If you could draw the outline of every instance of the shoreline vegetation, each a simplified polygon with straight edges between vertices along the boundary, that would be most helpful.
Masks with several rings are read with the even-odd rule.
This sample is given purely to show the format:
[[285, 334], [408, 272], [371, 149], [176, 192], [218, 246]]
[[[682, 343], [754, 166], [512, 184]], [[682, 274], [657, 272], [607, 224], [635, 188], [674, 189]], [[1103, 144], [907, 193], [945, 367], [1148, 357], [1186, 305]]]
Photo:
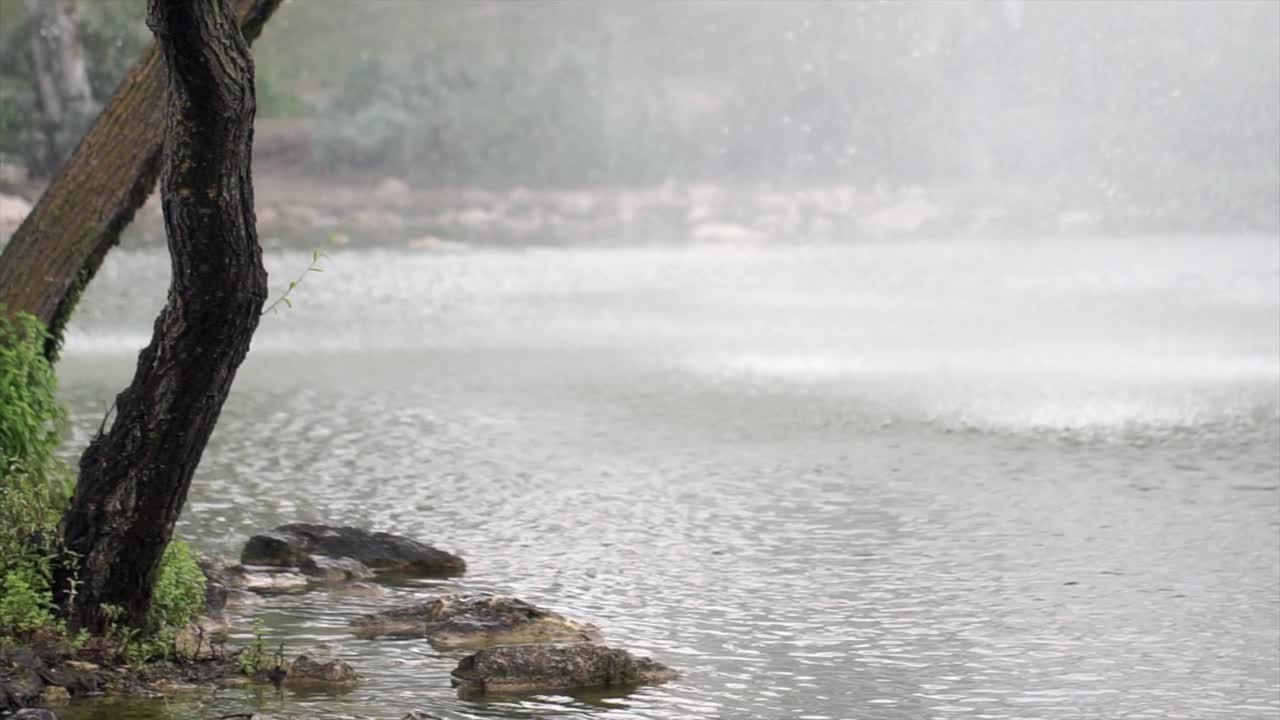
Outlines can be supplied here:
[[[25, 708], [60, 709], [77, 700], [125, 696], [141, 700], [182, 695], [197, 703], [211, 700], [218, 689], [254, 685], [342, 694], [358, 688], [361, 678], [334, 643], [324, 643], [299, 652], [287, 642], [267, 642], [260, 620], [253, 619], [253, 640], [235, 649], [227, 645], [233, 617], [247, 617], [266, 595], [320, 592], [382, 596], [379, 580], [456, 576], [466, 571], [462, 558], [402, 536], [337, 526], [292, 523], [248, 539], [238, 563], [219, 558], [194, 559], [184, 542], [172, 543], [177, 560], [165, 562], [170, 571], [157, 584], [157, 606], [166, 608], [179, 587], [187, 596], [181, 621], [161, 626], [150, 635], [116, 634], [92, 638], [69, 634], [52, 616], [0, 640], [0, 713], [13, 712], [18, 719]], [[421, 639], [458, 664], [449, 676], [459, 698], [600, 691], [624, 692], [677, 679], [680, 674], [665, 665], [606, 644], [601, 629], [513, 597], [483, 593], [452, 593], [354, 618], [349, 632], [358, 639]], [[419, 710], [403, 716], [412, 720], [431, 717]], [[245, 712], [243, 718], [285, 718]]]
[[93, 694], [108, 688], [129, 689], [139, 685], [152, 660], [169, 657], [176, 639], [205, 606], [205, 579], [187, 543], [175, 539], [166, 546], [155, 582], [150, 610], [142, 626], [127, 627], [121, 607], [102, 607], [110, 622], [107, 631], [96, 635], [70, 628], [55, 599], [62, 592], [73, 595], [80, 587], [74, 575], [66, 588], [57, 582], [59, 569], [74, 562], [61, 539], [60, 522], [71, 500], [74, 475], [56, 453], [65, 425], [65, 411], [56, 399], [56, 378], [43, 350], [48, 334], [42, 323], [25, 313], [9, 319], [0, 305], [0, 471], [0, 713], [33, 704], [59, 705], [74, 695]]

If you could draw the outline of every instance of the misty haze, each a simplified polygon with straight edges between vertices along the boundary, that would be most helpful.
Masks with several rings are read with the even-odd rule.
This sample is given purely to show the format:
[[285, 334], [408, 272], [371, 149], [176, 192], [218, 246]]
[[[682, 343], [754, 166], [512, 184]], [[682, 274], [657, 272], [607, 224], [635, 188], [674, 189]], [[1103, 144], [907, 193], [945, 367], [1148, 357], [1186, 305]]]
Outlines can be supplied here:
[[[251, 46], [256, 90], [250, 204], [270, 281], [267, 306], [191, 481], [175, 531], [200, 557], [206, 576], [229, 571], [227, 647], [279, 646], [291, 657], [322, 642], [361, 677], [338, 693], [259, 683], [168, 699], [80, 697], [56, 709], [64, 720], [493, 718], [849, 720], [1179, 718], [1280, 719], [1280, 2], [760, 1], [227, 0], [230, 8], [279, 4]], [[21, 241], [20, 224], [77, 151], [111, 179], [88, 187], [109, 194], [132, 147], [80, 142], [153, 40], [145, 0], [0, 0], [0, 243]], [[0, 300], [20, 308], [18, 276], [63, 272], [92, 283], [60, 300], [53, 322], [58, 398], [68, 410], [57, 455], [75, 470], [88, 443], [110, 426], [166, 304], [182, 301], [181, 244], [163, 218], [188, 198], [158, 183], [120, 235], [71, 271], [33, 252], [0, 273]], [[387, 612], [454, 594], [512, 596], [552, 612], [592, 641], [671, 667], [678, 675], [500, 693], [496, 674], [465, 695], [480, 619], [395, 639], [358, 632]], [[283, 588], [315, 567], [255, 555], [254, 540], [298, 541], [292, 522], [392, 532], [465, 559], [465, 574], [378, 575]], [[175, 132], [158, 109], [146, 131], [158, 159], [162, 134]], [[0, 582], [0, 660], [8, 632]]]

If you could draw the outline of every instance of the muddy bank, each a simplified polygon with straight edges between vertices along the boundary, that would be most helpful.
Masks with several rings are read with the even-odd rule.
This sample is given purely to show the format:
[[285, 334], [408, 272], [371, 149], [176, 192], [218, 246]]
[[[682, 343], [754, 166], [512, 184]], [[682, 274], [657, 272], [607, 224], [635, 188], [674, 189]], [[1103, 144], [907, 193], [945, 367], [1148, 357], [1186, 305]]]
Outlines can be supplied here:
[[[267, 246], [310, 247], [321, 245], [394, 246], [428, 250], [452, 250], [474, 245], [601, 245], [677, 243], [833, 242], [952, 235], [1066, 235], [1086, 233], [1189, 231], [1228, 227], [1244, 230], [1280, 229], [1280, 214], [1275, 207], [1242, 201], [1238, 206], [1215, 199], [1160, 198], [1138, 201], [1085, 192], [1064, 195], [1018, 185], [884, 186], [835, 185], [794, 188], [669, 182], [651, 187], [546, 190], [517, 187], [509, 190], [416, 188], [393, 176], [356, 182], [266, 172], [255, 177], [260, 235]], [[159, 211], [154, 199], [138, 218], [139, 241], [162, 238]]]
[[[396, 177], [319, 177], [269, 165], [254, 176], [259, 235], [266, 248], [369, 247], [406, 247], [428, 251], [450, 251], [472, 246], [603, 245], [670, 243], [807, 243], [966, 235], [1069, 235], [1085, 233], [1140, 233], [1224, 230], [1269, 232], [1280, 229], [1280, 206], [1256, 201], [1257, 192], [1243, 192], [1239, 196], [1126, 198], [1109, 195], [1105, 188], [1066, 193], [1013, 183], [917, 186], [868, 186], [838, 185], [795, 187], [668, 182], [650, 187], [573, 189], [418, 188]], [[7, 186], [0, 214], [0, 237], [12, 232], [42, 188], [36, 183]], [[163, 243], [163, 223], [158, 199], [153, 195], [124, 235], [127, 246]]]
[[236, 667], [237, 652], [199, 660], [167, 660], [135, 666], [92, 648], [75, 650], [56, 642], [37, 642], [27, 646], [0, 649], [0, 714], [38, 706], [57, 709], [76, 699], [103, 696], [124, 696], [150, 698], [216, 688], [231, 679], [241, 677]]

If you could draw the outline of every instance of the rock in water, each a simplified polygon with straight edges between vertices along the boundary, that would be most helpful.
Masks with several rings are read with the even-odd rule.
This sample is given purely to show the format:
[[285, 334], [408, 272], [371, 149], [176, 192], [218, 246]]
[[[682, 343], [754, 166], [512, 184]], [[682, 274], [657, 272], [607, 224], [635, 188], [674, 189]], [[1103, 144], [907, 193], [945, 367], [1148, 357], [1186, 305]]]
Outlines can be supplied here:
[[202, 558], [199, 564], [207, 579], [206, 596], [206, 604], [210, 593], [221, 596], [221, 603], [224, 607], [231, 599], [231, 592], [240, 590], [266, 594], [306, 592], [308, 584], [306, 578], [298, 573], [282, 572], [272, 567], [255, 571], [238, 564], [230, 564], [221, 558]]
[[11, 648], [0, 648], [0, 713], [9, 710], [27, 707], [37, 701], [46, 683], [43, 676], [49, 674], [50, 669], [37, 653], [28, 648], [15, 647]]
[[284, 567], [300, 567], [309, 557], [303, 541], [296, 537], [279, 533], [267, 533], [251, 537], [242, 551], [241, 562], [245, 564]]
[[319, 645], [301, 654], [291, 662], [283, 681], [283, 686], [295, 689], [317, 689], [348, 690], [354, 688], [360, 679], [350, 665], [336, 657], [336, 653], [331, 646]]
[[[211, 617], [218, 617], [222, 616], [227, 607], [229, 593], [229, 589], [223, 581], [226, 577], [222, 576], [215, 577], [205, 570], [206, 581], [205, 592], [205, 606], [204, 615]], [[203, 572], [205, 565], [211, 562], [203, 557], [199, 562]]]
[[296, 573], [280, 572], [244, 572], [235, 577], [233, 587], [261, 594], [283, 594], [304, 592], [309, 588], [305, 577]]
[[382, 597], [386, 595], [386, 590], [383, 586], [372, 583], [364, 582], [352, 582], [334, 588], [335, 592], [340, 595], [352, 597], [367, 597], [371, 598]]
[[427, 602], [360, 617], [352, 621], [353, 633], [362, 638], [389, 637], [425, 637], [434, 645], [442, 648], [475, 649], [507, 644], [599, 642], [602, 638], [598, 629], [591, 624], [578, 622], [516, 598], [507, 596], [450, 594], [439, 597]]
[[71, 696], [68, 690], [64, 687], [53, 685], [46, 685], [41, 692], [39, 699], [39, 704], [47, 706], [59, 706], [67, 704], [71, 702]]
[[675, 671], [648, 658], [639, 658], [626, 651], [593, 644], [558, 645], [534, 644], [501, 646], [483, 650], [462, 659], [452, 673], [452, 681], [460, 698], [488, 695], [528, 694], [611, 688], [620, 689], [660, 683], [675, 679], [679, 675]]
[[10, 716], [10, 720], [59, 720], [58, 716], [54, 713], [45, 709], [23, 709]]
[[331, 586], [341, 586], [356, 581], [368, 579], [374, 577], [374, 573], [364, 564], [351, 558], [333, 558], [320, 556], [306, 558], [300, 565], [300, 570], [306, 575]]
[[322, 555], [334, 558], [351, 558], [378, 572], [411, 576], [449, 576], [465, 573], [465, 562], [459, 557], [408, 538], [382, 532], [372, 532], [355, 528], [297, 523], [279, 526], [273, 532], [251, 537], [242, 553], [241, 562], [247, 564], [298, 567], [312, 555]]

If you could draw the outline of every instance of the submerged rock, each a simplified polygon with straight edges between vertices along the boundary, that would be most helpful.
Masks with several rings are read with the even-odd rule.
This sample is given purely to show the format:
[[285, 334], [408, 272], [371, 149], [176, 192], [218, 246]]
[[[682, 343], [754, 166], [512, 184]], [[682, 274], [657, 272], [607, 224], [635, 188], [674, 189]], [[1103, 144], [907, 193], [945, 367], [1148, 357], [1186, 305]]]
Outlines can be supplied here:
[[281, 572], [257, 572], [241, 567], [232, 575], [232, 587], [260, 594], [281, 594], [298, 593], [306, 591], [308, 584], [307, 578], [297, 573]]
[[232, 602], [232, 595], [237, 591], [248, 591], [256, 593], [273, 594], [304, 592], [309, 584], [307, 578], [301, 574], [281, 571], [274, 567], [254, 569], [238, 564], [230, 564], [224, 558], [203, 558], [199, 565], [207, 577], [206, 596], [206, 606], [210, 605], [209, 595], [213, 594], [219, 599], [214, 605], [219, 604], [223, 607]]
[[60, 706], [70, 703], [71, 699], [70, 692], [64, 687], [53, 685], [47, 685], [42, 690], [39, 697], [39, 704], [46, 706]]
[[291, 662], [283, 681], [285, 687], [297, 689], [317, 689], [348, 690], [354, 688], [359, 682], [358, 676], [350, 665], [338, 658], [334, 649], [328, 645], [319, 645], [301, 654]]
[[[205, 604], [204, 615], [211, 617], [220, 617], [227, 607], [229, 589], [220, 579], [213, 576], [205, 570], [206, 583], [205, 588]], [[202, 559], [199, 563], [203, 572], [208, 559]]]
[[230, 588], [227, 594], [224, 609], [229, 610], [243, 610], [247, 608], [257, 607], [262, 605], [266, 602], [262, 595], [240, 588]]
[[58, 716], [50, 710], [44, 709], [29, 708], [17, 711], [14, 715], [9, 716], [9, 720], [59, 720]]
[[592, 644], [559, 645], [534, 644], [501, 646], [482, 650], [461, 660], [451, 675], [459, 697], [540, 693], [609, 688], [628, 688], [670, 681], [679, 676], [675, 671], [646, 657], [637, 657], [624, 650]]
[[320, 556], [306, 558], [299, 566], [302, 573], [328, 585], [340, 586], [356, 581], [368, 579], [374, 577], [373, 571], [365, 565], [357, 560], [350, 558], [333, 558]]
[[383, 532], [372, 532], [355, 528], [298, 523], [279, 526], [272, 532], [251, 537], [242, 552], [241, 563], [285, 567], [299, 567], [312, 555], [354, 559], [378, 572], [413, 576], [448, 576], [465, 573], [465, 562], [459, 557], [408, 538]]
[[386, 595], [386, 590], [383, 586], [366, 582], [355, 582], [335, 587], [334, 592], [339, 595], [354, 597], [362, 597], [371, 598], [382, 597]]
[[212, 689], [205, 686], [189, 682], [185, 682], [166, 678], [163, 678], [151, 683], [151, 688], [157, 692], [165, 696], [174, 696], [198, 694], [212, 694]]
[[598, 642], [602, 639], [598, 628], [590, 624], [578, 622], [516, 598], [507, 596], [449, 594], [426, 602], [360, 617], [352, 621], [353, 633], [361, 638], [392, 637], [425, 637], [434, 645], [445, 648], [474, 649], [506, 644]]

